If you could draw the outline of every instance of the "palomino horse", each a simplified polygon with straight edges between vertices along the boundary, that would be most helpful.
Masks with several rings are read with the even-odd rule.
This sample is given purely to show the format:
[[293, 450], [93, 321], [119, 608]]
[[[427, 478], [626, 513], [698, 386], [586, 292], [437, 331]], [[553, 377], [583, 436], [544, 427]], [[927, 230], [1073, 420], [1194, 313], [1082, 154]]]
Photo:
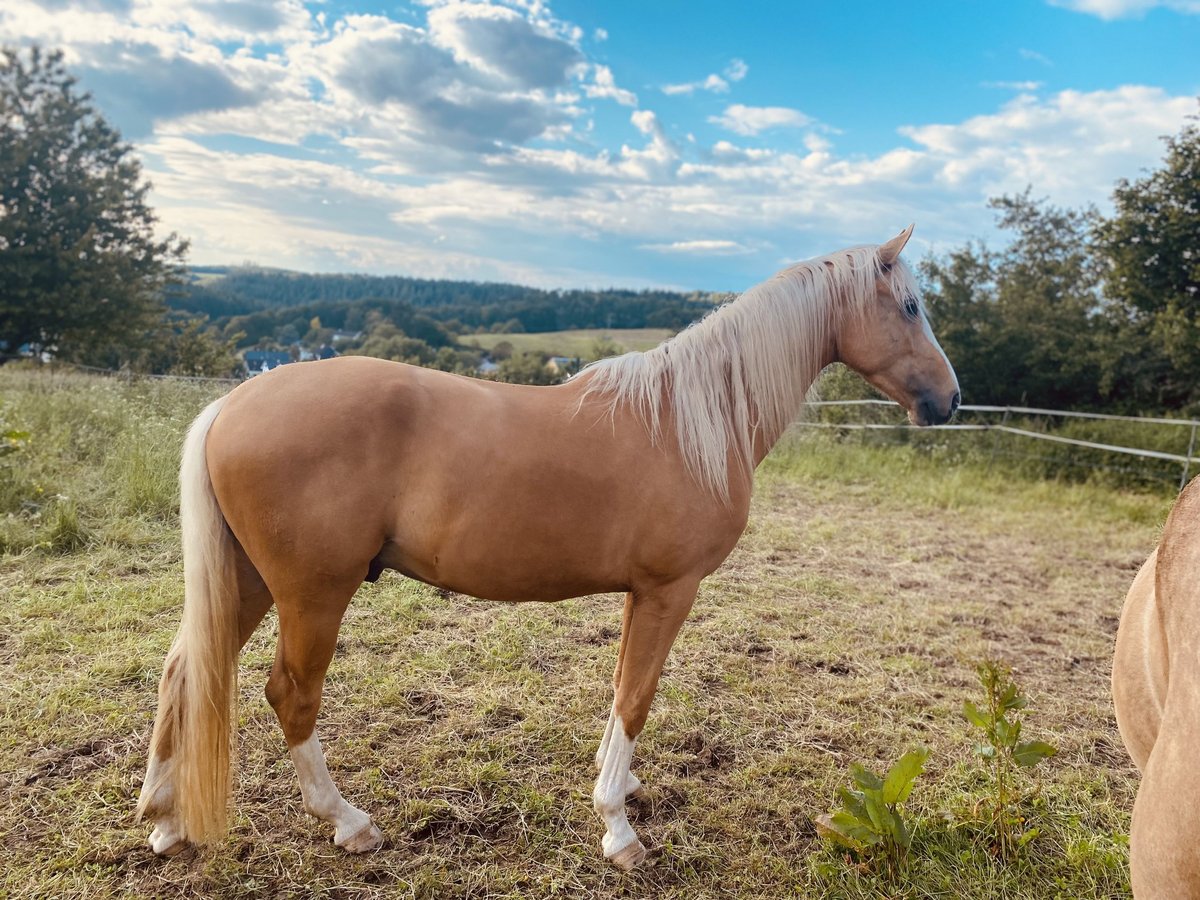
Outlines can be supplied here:
[[606, 827], [602, 852], [620, 868], [633, 868], [646, 854], [625, 815], [625, 797], [640, 785], [629, 766], [667, 655], [703, 580], [728, 556], [746, 525], [754, 470], [800, 409], [807, 391], [824, 366], [840, 359], [900, 403], [919, 426], [945, 422], [960, 402], [957, 379], [928, 326], [911, 272], [898, 257], [912, 227], [884, 245], [849, 249], [790, 267], [657, 348], [598, 362], [561, 386], [535, 387], [493, 383], [363, 357], [283, 367], [244, 384], [203, 410], [188, 433], [180, 472], [185, 591], [182, 625], [165, 663], [147, 774], [137, 810], [156, 822], [149, 843], [158, 854], [213, 840], [225, 829], [238, 651], [273, 603], [279, 616], [279, 645], [265, 692], [281, 723], [309, 813], [334, 825], [334, 843], [354, 853], [379, 848], [383, 838], [366, 813], [348, 804], [329, 776], [314, 726], [342, 615], [359, 584], [390, 568], [435, 586], [495, 601], [552, 601], [601, 592], [626, 592], [610, 717], [596, 759], [595, 808]]
[[1196, 775], [1196, 755], [1200, 740], [1200, 481], [1198, 477], [1185, 488], [1169, 514], [1158, 546], [1141, 567], [1127, 595], [1117, 635], [1112, 674], [1113, 699], [1119, 729], [1128, 752], [1143, 775], [1133, 810], [1130, 843], [1131, 871], [1133, 894], [1142, 900], [1200, 898], [1200, 795]]

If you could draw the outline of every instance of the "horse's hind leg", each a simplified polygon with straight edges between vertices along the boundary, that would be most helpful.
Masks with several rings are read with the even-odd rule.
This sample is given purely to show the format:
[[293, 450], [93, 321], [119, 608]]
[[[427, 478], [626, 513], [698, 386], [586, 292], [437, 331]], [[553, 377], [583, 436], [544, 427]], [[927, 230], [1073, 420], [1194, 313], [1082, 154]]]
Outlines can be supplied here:
[[644, 859], [646, 851], [629, 824], [625, 809], [625, 800], [631, 776], [630, 765], [636, 740], [644, 726], [668, 652], [694, 601], [698, 580], [686, 579], [667, 585], [634, 591], [629, 599], [622, 643], [621, 662], [615, 701], [599, 776], [593, 792], [594, 807], [606, 826], [602, 846], [605, 857], [621, 868], [632, 869]]
[[277, 600], [279, 616], [279, 639], [275, 660], [266, 689], [266, 696], [279, 718], [299, 780], [305, 809], [312, 815], [335, 826], [335, 844], [350, 852], [365, 852], [381, 847], [383, 838], [367, 814], [346, 802], [330, 777], [315, 727], [326, 672], [334, 652], [339, 626], [346, 607], [360, 581], [356, 580], [331, 583]]
[[[147, 806], [146, 813], [156, 824], [149, 838], [150, 848], [158, 855], [174, 855], [187, 846], [175, 815], [171, 762], [175, 735], [169, 732], [163, 735], [149, 761], [142, 791], [154, 791], [154, 796]], [[260, 575], [239, 546], [236, 558], [240, 604], [239, 609], [239, 647], [244, 646], [273, 603], [273, 598]], [[174, 649], [165, 664], [162, 680], [165, 686], [182, 661]]]

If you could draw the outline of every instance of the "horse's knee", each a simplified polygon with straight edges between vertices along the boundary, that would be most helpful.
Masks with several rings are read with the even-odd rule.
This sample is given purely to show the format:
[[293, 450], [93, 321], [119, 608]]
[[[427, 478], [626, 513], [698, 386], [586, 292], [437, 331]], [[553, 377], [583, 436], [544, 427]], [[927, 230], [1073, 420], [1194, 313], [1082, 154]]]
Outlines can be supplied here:
[[309, 738], [313, 732], [320, 705], [320, 684], [315, 687], [299, 685], [285, 670], [273, 670], [264, 692], [268, 701], [274, 710], [290, 747], [294, 746]]

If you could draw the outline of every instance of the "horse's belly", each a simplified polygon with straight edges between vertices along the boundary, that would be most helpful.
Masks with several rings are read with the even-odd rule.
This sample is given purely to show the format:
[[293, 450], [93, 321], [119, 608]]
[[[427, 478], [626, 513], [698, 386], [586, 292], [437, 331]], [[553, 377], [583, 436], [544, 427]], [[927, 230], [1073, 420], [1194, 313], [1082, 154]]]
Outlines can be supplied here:
[[382, 564], [405, 575], [435, 586], [482, 599], [509, 602], [534, 601], [555, 601], [592, 594], [626, 589], [622, 578], [599, 558], [583, 564], [566, 554], [555, 554], [545, 541], [531, 547], [510, 546], [501, 534], [487, 538], [456, 545], [446, 544], [414, 552], [398, 543], [389, 543], [380, 555]]

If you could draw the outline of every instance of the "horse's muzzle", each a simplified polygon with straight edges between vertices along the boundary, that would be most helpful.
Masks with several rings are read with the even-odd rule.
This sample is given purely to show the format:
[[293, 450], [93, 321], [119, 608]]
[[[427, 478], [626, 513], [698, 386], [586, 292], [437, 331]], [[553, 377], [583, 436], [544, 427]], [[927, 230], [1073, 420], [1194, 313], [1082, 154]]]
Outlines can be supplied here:
[[960, 392], [955, 391], [948, 402], [931, 394], [923, 394], [914, 406], [912, 419], [915, 424], [921, 427], [944, 424], [950, 420], [960, 405]]

